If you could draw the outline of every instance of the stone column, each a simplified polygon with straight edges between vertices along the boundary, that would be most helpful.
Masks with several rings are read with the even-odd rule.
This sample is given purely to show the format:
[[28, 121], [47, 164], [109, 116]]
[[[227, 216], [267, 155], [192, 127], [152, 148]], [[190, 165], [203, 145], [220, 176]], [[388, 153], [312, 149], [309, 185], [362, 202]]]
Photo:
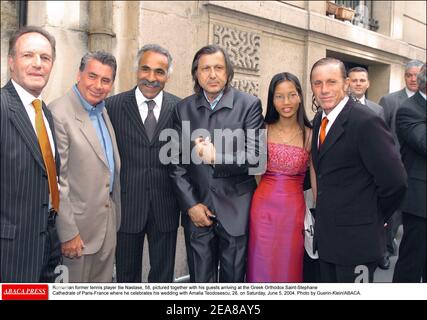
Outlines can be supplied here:
[[9, 49], [8, 42], [12, 32], [16, 30], [18, 26], [18, 16], [17, 1], [1, 1], [1, 88], [5, 85], [8, 80], [9, 76], [7, 60], [8, 52]]
[[304, 75], [302, 81], [302, 86], [306, 88], [305, 93], [305, 107], [308, 118], [311, 119], [314, 117], [315, 113], [312, 109], [312, 93], [310, 79], [310, 75], [311, 69], [315, 62], [322, 58], [326, 57], [326, 47], [318, 42], [316, 40], [315, 36], [309, 35], [306, 40], [304, 61], [305, 65]]
[[102, 50], [108, 52], [112, 53], [112, 41], [116, 34], [113, 31], [113, 1], [89, 1], [89, 22], [88, 43], [88, 47], [90, 51]]

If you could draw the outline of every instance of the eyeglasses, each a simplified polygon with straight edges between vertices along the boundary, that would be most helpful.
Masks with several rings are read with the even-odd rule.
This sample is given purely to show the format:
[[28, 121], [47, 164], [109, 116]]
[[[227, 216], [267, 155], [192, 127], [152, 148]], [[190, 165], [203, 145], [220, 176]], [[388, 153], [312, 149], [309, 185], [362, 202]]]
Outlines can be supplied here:
[[295, 101], [300, 96], [296, 93], [291, 93], [286, 96], [280, 95], [274, 95], [274, 100], [282, 102], [284, 102], [287, 97], [288, 101]]

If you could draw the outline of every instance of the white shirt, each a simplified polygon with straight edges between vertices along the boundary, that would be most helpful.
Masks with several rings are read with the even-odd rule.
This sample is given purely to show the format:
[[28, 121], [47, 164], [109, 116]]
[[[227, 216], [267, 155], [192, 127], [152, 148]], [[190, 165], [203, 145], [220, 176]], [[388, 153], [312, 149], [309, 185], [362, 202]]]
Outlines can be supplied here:
[[420, 91], [419, 92], [426, 101], [426, 94]]
[[364, 94], [360, 99], [357, 100], [359, 100], [361, 104], [366, 105], [366, 98]]
[[[23, 87], [18, 84], [12, 79], [11, 81], [14, 87], [18, 94], [20, 99], [23, 104], [31, 122], [35, 133], [37, 134], [36, 129], [35, 118], [36, 114], [35, 109], [31, 103], [36, 99], [42, 100], [41, 96], [35, 97], [24, 89]], [[46, 118], [43, 111], [43, 118], [44, 122], [47, 132], [54, 159], [55, 159], [55, 149], [54, 142], [51, 130], [49, 123]]]
[[[345, 97], [327, 116], [323, 110], [322, 117], [322, 121], [326, 116], [328, 120], [328, 123], [326, 127], [325, 137], [325, 139], [327, 135], [329, 131], [329, 130], [340, 113], [343, 109], [344, 107], [347, 103], [350, 97], [346, 96]], [[318, 136], [318, 144], [319, 146], [319, 141], [320, 133]]]
[[161, 92], [153, 99], [149, 99], [144, 96], [138, 87], [135, 90], [135, 94], [139, 112], [141, 116], [142, 122], [144, 123], [146, 118], [148, 114], [148, 106], [146, 102], [146, 101], [153, 100], [156, 104], [154, 108], [153, 107], [153, 112], [156, 119], [158, 121], [160, 115], [163, 98], [163, 91], [159, 91]]
[[411, 97], [417, 92], [414, 92], [410, 90], [406, 87], [405, 88], [406, 93], [409, 99]]

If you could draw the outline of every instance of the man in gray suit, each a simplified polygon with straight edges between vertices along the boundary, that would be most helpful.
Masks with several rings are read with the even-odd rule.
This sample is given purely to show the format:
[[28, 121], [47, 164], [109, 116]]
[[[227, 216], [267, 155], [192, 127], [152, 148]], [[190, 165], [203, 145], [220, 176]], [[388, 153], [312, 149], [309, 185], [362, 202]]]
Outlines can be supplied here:
[[[413, 96], [418, 90], [417, 76], [423, 64], [420, 60], [410, 60], [405, 67], [405, 88], [402, 89], [396, 92], [390, 93], [384, 96], [380, 99], [379, 103], [384, 109], [384, 118], [388, 126], [391, 130], [398, 151], [400, 148], [399, 141], [396, 132], [396, 116], [397, 110], [402, 103], [404, 101], [408, 98]], [[388, 222], [388, 225], [386, 229], [387, 250], [389, 255], [397, 255], [395, 236], [399, 226], [402, 222], [401, 213], [398, 209]], [[385, 257], [380, 265], [383, 269], [388, 269], [389, 265], [388, 256]]]
[[[349, 90], [351, 95], [355, 98], [362, 104], [367, 106], [371, 110], [383, 119], [385, 118], [384, 111], [383, 107], [370, 100], [366, 98], [365, 94], [370, 85], [368, 76], [368, 72], [365, 68], [361, 67], [355, 67], [348, 70]], [[378, 263], [378, 266], [382, 269], [389, 269], [390, 265], [389, 254], [386, 248], [383, 256]], [[388, 228], [386, 230], [388, 233]]]
[[411, 60], [406, 64], [405, 69], [405, 88], [395, 92], [387, 94], [380, 99], [379, 104], [384, 108], [385, 118], [386, 123], [391, 129], [396, 142], [398, 142], [397, 136], [396, 136], [395, 117], [397, 109], [402, 102], [416, 93], [418, 89], [417, 76], [423, 64], [420, 60]]
[[11, 80], [1, 89], [0, 144], [0, 282], [53, 282], [55, 278], [55, 269], [60, 260], [60, 248], [55, 223], [56, 212], [59, 201], [57, 179], [59, 160], [56, 146], [52, 116], [43, 103], [40, 95], [47, 83], [55, 60], [55, 39], [42, 28], [26, 26], [15, 32], [9, 40], [8, 64], [10, 69]]
[[[259, 132], [263, 127], [263, 119], [260, 99], [232, 88], [231, 83], [234, 72], [229, 58], [224, 50], [218, 46], [210, 45], [202, 48], [195, 54], [192, 65], [192, 72], [195, 94], [183, 99], [177, 106], [173, 115], [174, 127], [180, 137], [173, 139], [178, 151], [173, 159], [173, 167], [171, 174], [181, 207], [189, 261], [191, 281], [200, 282], [227, 282], [244, 282], [246, 264], [247, 232], [251, 199], [256, 186], [255, 177], [250, 175], [252, 166], [256, 168], [259, 150], [256, 141], [252, 141], [249, 132]], [[243, 158], [239, 156], [239, 141], [244, 143], [243, 148], [248, 151]], [[233, 135], [232, 139], [228, 140], [225, 133], [221, 136], [224, 129]], [[187, 147], [193, 146], [192, 152]]]
[[77, 77], [77, 82], [67, 94], [49, 104], [54, 120], [59, 152], [61, 161], [60, 184], [60, 201], [59, 216], [57, 220], [59, 237], [64, 258], [63, 263], [69, 270], [69, 282], [111, 282], [112, 278], [116, 244], [116, 232], [120, 225], [120, 187], [119, 180], [120, 160], [114, 131], [105, 108], [105, 98], [112, 89], [117, 67], [115, 57], [108, 53], [97, 51], [83, 56]]
[[370, 82], [368, 76], [368, 72], [365, 68], [361, 67], [355, 67], [348, 70], [349, 89], [351, 94], [362, 104], [367, 106], [371, 110], [379, 116], [384, 119], [384, 112], [383, 107], [370, 100], [367, 99], [365, 95], [370, 85]]

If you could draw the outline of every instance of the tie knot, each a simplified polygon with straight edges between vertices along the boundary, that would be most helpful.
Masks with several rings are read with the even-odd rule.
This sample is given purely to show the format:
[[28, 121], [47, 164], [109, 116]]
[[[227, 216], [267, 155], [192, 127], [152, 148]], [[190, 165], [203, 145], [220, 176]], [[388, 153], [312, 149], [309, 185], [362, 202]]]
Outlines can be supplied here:
[[329, 120], [327, 119], [329, 118], [325, 117], [322, 119], [321, 126], [324, 128], [326, 128], [327, 125]]
[[148, 108], [149, 113], [151, 110], [152, 112], [156, 104], [155, 103], [153, 100], [148, 100], [146, 101]]
[[39, 112], [41, 110], [42, 106], [41, 100], [37, 99], [33, 100], [32, 104], [36, 111], [37, 112]]

